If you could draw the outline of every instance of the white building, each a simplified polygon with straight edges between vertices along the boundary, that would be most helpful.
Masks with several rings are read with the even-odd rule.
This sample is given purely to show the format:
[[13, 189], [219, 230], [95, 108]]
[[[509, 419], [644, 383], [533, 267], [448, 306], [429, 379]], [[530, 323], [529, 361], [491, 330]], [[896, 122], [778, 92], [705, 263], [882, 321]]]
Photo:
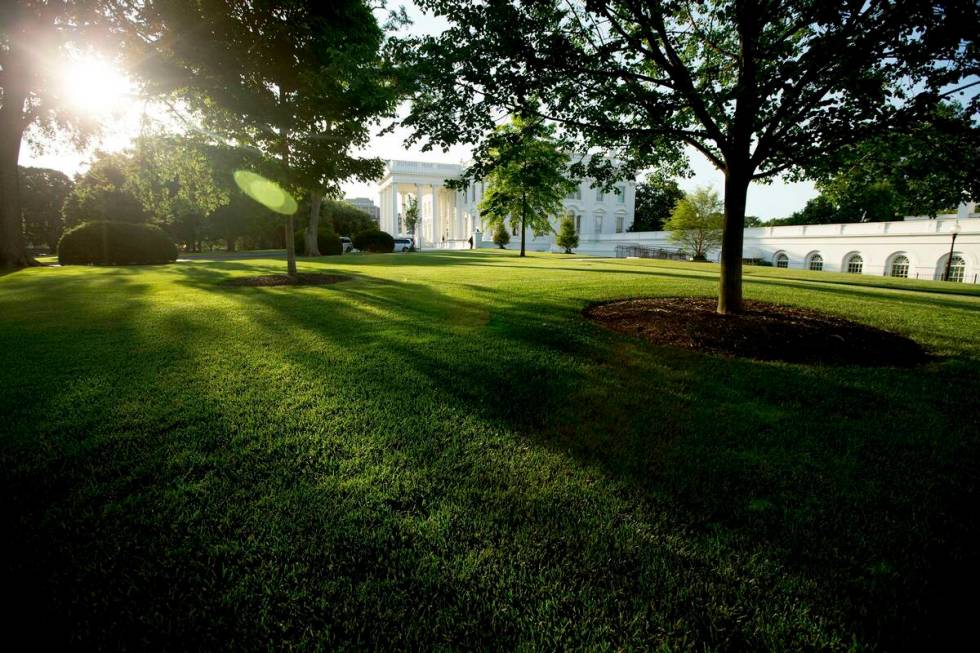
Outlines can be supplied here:
[[[980, 281], [980, 216], [976, 203], [961, 205], [956, 214], [939, 215], [935, 219], [911, 218], [901, 221], [885, 222], [762, 227], [746, 229], [744, 233], [744, 257], [768, 263], [778, 267], [926, 279], [943, 279], [952, 248], [951, 280], [973, 283]], [[578, 252], [612, 257], [617, 254], [617, 246], [677, 249], [668, 232], [640, 232], [621, 234], [606, 234], [582, 240]], [[708, 256], [716, 260], [717, 251]]]
[[[483, 182], [472, 183], [465, 191], [456, 191], [445, 187], [446, 180], [459, 178], [464, 170], [462, 165], [391, 160], [388, 165], [380, 186], [381, 229], [396, 236], [407, 235], [403, 220], [405, 208], [409, 197], [417, 198], [421, 220], [419, 231], [423, 248], [466, 248], [472, 236], [477, 247], [491, 238], [485, 235], [478, 208], [486, 187]], [[588, 179], [564, 200], [565, 212], [574, 216], [581, 238], [625, 233], [634, 221], [635, 184], [631, 181], [619, 183], [614, 192], [604, 193], [593, 187]], [[533, 251], [549, 251], [554, 243], [554, 234], [537, 237], [528, 232], [527, 248]]]

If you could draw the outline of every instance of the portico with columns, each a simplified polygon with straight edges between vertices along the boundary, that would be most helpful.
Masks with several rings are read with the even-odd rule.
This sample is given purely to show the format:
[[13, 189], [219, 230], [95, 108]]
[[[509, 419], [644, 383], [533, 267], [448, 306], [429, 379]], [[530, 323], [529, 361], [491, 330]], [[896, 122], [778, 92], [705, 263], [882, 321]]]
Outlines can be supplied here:
[[380, 229], [396, 236], [409, 236], [408, 231], [403, 221], [410, 197], [415, 197], [419, 206], [420, 223], [417, 229], [423, 248], [463, 246], [472, 233], [472, 219], [463, 209], [462, 194], [445, 186], [446, 180], [459, 177], [462, 171], [462, 165], [452, 164], [389, 160], [379, 189], [381, 212]]

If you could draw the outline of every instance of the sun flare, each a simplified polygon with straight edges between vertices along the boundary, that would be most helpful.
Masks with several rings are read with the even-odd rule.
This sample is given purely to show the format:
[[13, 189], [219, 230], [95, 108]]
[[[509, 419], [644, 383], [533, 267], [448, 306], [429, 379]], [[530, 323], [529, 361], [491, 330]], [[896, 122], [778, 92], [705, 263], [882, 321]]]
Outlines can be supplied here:
[[65, 69], [63, 82], [65, 99], [75, 108], [89, 113], [106, 114], [125, 107], [133, 91], [133, 84], [122, 72], [104, 60], [92, 57], [87, 57], [71, 62]]

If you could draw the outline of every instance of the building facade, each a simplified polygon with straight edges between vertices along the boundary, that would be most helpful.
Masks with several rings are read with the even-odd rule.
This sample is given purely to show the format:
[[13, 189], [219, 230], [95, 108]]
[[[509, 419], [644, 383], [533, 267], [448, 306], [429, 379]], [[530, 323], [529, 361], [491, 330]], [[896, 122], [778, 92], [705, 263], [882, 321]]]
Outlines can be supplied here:
[[[941, 215], [933, 219], [917, 218], [888, 222], [758, 227], [744, 231], [744, 257], [777, 267], [933, 280], [943, 279], [950, 260], [950, 280], [971, 283], [980, 282], [980, 215], [975, 204], [960, 205], [957, 213]], [[578, 252], [604, 256], [615, 256], [627, 248], [677, 249], [668, 232], [640, 232], [606, 235], [582, 240]], [[708, 257], [716, 261], [719, 252], [711, 252]]]
[[[464, 165], [393, 160], [388, 162], [380, 187], [380, 222], [382, 230], [397, 236], [408, 236], [404, 221], [405, 209], [410, 197], [417, 199], [420, 215], [418, 233], [423, 248], [467, 248], [471, 237], [477, 247], [491, 239], [481, 220], [478, 207], [485, 191], [485, 183], [476, 182], [460, 192], [445, 187], [446, 180], [458, 179], [463, 174]], [[635, 195], [635, 185], [632, 181], [622, 182], [611, 192], [605, 193], [593, 187], [590, 180], [584, 180], [564, 201], [565, 212], [573, 217], [581, 238], [593, 238], [605, 234], [625, 233], [633, 223]], [[528, 232], [527, 248], [536, 251], [549, 251], [554, 245], [554, 234], [536, 236]], [[559, 220], [555, 218], [552, 226], [557, 230]]]

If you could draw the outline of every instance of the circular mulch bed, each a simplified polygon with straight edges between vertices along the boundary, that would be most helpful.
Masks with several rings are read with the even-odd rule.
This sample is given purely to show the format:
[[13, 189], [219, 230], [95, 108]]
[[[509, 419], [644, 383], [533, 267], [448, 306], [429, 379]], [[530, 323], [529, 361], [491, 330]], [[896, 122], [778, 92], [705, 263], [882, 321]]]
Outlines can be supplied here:
[[297, 274], [296, 276], [280, 275], [266, 275], [251, 277], [238, 277], [224, 282], [228, 285], [237, 286], [253, 286], [257, 287], [305, 285], [328, 285], [349, 280], [352, 277], [341, 275], [315, 274]]
[[711, 353], [762, 360], [775, 360], [796, 363], [907, 367], [925, 362], [929, 357], [919, 344], [905, 337], [841, 318], [806, 309], [752, 301], [746, 302], [744, 313], [737, 315], [719, 315], [716, 311], [717, 299], [670, 297], [629, 299], [586, 307], [582, 315], [612, 330], [637, 336], [654, 343]]

